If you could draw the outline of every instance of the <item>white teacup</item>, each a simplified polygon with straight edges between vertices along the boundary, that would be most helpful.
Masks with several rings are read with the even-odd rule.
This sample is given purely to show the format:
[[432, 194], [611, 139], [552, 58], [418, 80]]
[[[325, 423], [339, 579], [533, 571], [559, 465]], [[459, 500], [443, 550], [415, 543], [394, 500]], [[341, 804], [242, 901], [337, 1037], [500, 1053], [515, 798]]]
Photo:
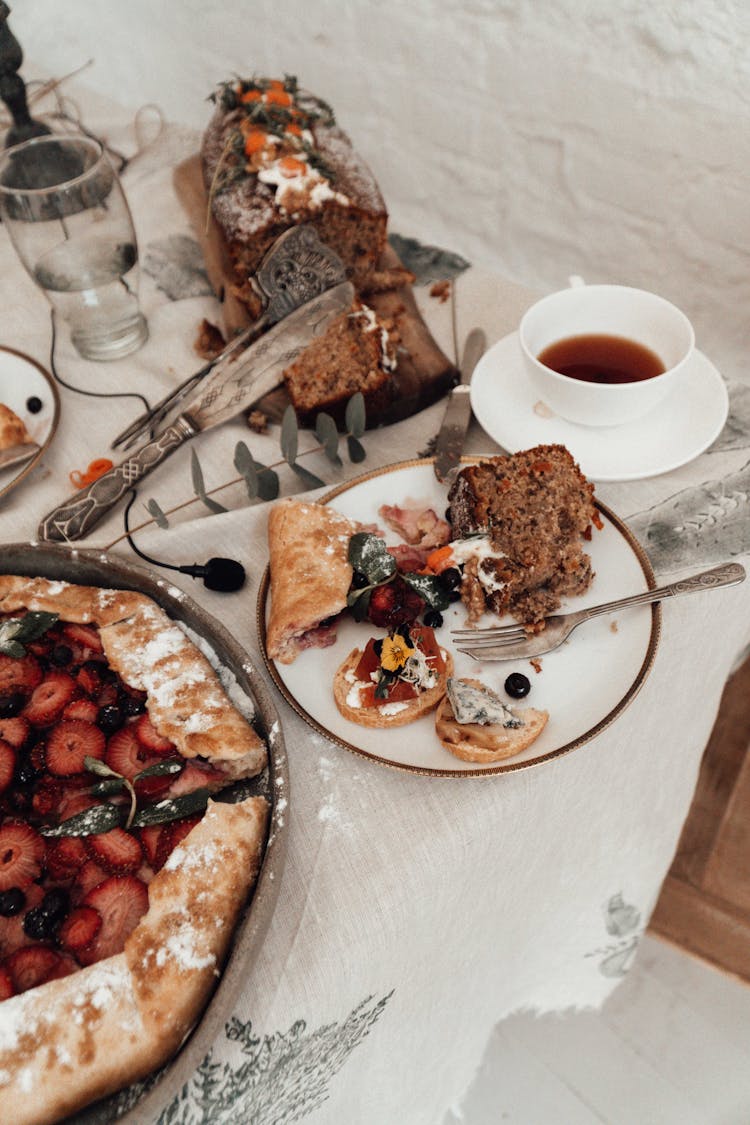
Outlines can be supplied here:
[[[545, 297], [533, 305], [522, 318], [519, 329], [519, 340], [529, 380], [543, 402], [561, 417], [575, 423], [591, 426], [613, 426], [632, 421], [654, 409], [675, 387], [695, 351], [694, 331], [689, 320], [677, 307], [658, 295], [639, 289], [616, 285], [585, 285], [579, 284]], [[658, 357], [664, 368], [664, 372], [637, 381], [617, 383], [586, 382], [560, 373], [540, 362], [537, 357], [552, 344], [567, 338], [593, 335], [613, 336], [628, 339], [646, 348]]]

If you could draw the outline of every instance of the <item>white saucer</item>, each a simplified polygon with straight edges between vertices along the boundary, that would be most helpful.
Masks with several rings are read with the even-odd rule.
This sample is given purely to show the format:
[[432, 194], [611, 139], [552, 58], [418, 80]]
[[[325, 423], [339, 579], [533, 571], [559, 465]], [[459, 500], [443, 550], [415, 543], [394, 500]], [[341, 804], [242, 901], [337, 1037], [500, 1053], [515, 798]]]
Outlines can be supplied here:
[[471, 382], [471, 405], [476, 418], [491, 438], [510, 453], [539, 444], [563, 443], [577, 460], [584, 475], [596, 481], [621, 481], [642, 479], [671, 471], [691, 461], [711, 445], [724, 426], [728, 412], [728, 393], [723, 379], [716, 367], [699, 350], [685, 371], [682, 383], [654, 410], [640, 419], [617, 427], [586, 427], [569, 422], [549, 412], [527, 380], [516, 332], [512, 332], [490, 348], [478, 363]]

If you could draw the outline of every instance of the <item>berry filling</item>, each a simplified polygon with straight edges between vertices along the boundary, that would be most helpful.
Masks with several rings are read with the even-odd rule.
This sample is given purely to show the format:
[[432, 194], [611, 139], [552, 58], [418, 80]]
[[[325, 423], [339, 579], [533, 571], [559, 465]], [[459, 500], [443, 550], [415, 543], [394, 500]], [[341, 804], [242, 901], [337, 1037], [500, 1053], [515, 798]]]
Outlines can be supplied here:
[[174, 745], [154, 728], [146, 711], [146, 695], [126, 685], [108, 665], [97, 626], [60, 622], [53, 614], [0, 614], [0, 643], [6, 634], [12, 639], [0, 653], [0, 1000], [118, 953], [148, 906], [147, 884], [203, 814], [208, 794], [228, 785], [227, 776], [201, 760], [184, 761]]

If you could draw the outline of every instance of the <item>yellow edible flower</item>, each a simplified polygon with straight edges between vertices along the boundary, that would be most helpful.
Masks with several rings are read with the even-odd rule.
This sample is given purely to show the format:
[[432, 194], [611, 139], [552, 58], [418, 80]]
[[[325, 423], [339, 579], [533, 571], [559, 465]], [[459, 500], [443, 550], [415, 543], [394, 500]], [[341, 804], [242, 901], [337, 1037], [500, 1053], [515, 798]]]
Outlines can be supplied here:
[[404, 666], [406, 662], [414, 653], [415, 649], [409, 646], [405, 638], [398, 633], [391, 637], [386, 637], [383, 641], [380, 663], [383, 668], [394, 673]]

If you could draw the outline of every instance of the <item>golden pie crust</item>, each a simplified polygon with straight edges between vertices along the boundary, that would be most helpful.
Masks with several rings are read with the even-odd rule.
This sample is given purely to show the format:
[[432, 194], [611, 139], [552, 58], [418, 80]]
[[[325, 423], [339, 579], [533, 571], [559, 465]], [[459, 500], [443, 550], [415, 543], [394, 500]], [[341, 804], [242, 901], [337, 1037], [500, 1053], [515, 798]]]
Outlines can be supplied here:
[[[204, 817], [178, 845], [148, 885], [148, 909], [126, 941], [124, 951], [63, 978], [47, 982], [0, 1003], [0, 1120], [22, 1125], [50, 1123], [151, 1073], [173, 1055], [199, 1018], [227, 956], [234, 928], [259, 871], [270, 808], [263, 797], [255, 797], [233, 804], [210, 801]], [[141, 594], [31, 578], [0, 576], [0, 613], [26, 609], [53, 611], [64, 621], [98, 624], [107, 659], [126, 684], [148, 692], [147, 707], [152, 723], [187, 759], [199, 755], [218, 765], [231, 777], [252, 777], [266, 766], [265, 744], [228, 698], [208, 660], [155, 602]]]
[[31, 442], [31, 439], [22, 420], [6, 405], [0, 402], [0, 452], [15, 446]]
[[304, 648], [303, 636], [325, 620], [338, 614], [345, 608], [353, 572], [348, 560], [349, 539], [361, 526], [324, 505], [288, 499], [277, 503], [270, 513], [268, 525], [269, 561], [271, 584], [271, 599], [266, 644], [269, 657], [285, 664], [291, 663]]

